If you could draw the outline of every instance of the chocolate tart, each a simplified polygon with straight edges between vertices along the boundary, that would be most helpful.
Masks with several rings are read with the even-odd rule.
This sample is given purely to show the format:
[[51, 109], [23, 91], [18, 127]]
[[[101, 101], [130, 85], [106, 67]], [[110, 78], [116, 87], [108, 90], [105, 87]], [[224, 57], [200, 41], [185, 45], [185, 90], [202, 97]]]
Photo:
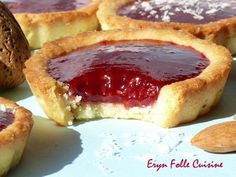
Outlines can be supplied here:
[[75, 37], [70, 37], [55, 41], [47, 44], [26, 62], [26, 68], [24, 72], [33, 93], [49, 118], [62, 125], [71, 125], [74, 119], [83, 120], [98, 118], [116, 118], [139, 119], [154, 122], [163, 127], [174, 127], [180, 123], [192, 121], [198, 116], [207, 113], [219, 100], [232, 65], [232, 58], [228, 50], [211, 42], [198, 39], [187, 33], [174, 30], [146, 29], [138, 30], [120, 30], [84, 33]]
[[178, 30], [185, 30], [202, 39], [206, 39], [212, 41], [229, 49], [234, 56], [236, 53], [236, 0], [230, 0], [223, 1], [219, 0], [188, 0], [186, 1], [170, 0], [115, 0], [117, 1], [104, 0], [101, 4], [97, 13], [98, 18], [104, 30], [112, 29], [153, 27], [158, 28], [172, 28]]
[[31, 112], [22, 107], [19, 106], [15, 103], [6, 99], [0, 97], [0, 155], [0, 176], [2, 176], [6, 174], [9, 170], [15, 167], [19, 163], [22, 156], [22, 155], [33, 125], [32, 115]]
[[14, 15], [21, 27], [30, 44], [30, 47], [34, 49], [41, 48], [44, 43], [50, 41], [63, 37], [77, 34], [81, 32], [93, 30], [97, 29], [99, 25], [96, 15], [97, 8], [100, 0], [50, 0], [42, 0], [38, 1], [32, 0], [3, 0], [4, 4], [9, 8]]

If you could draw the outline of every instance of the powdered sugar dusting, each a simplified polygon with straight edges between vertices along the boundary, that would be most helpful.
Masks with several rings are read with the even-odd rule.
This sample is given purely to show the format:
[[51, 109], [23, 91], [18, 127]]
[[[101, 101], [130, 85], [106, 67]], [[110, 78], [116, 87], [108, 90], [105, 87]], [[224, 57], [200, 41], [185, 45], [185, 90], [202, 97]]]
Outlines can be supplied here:
[[[139, 16], [146, 17], [147, 20], [156, 21], [160, 21], [169, 22], [174, 21], [175, 17], [179, 15], [183, 18], [182, 14], [189, 16], [191, 16], [187, 18], [191, 18], [196, 21], [203, 21], [206, 17], [211, 19], [212, 20], [221, 16], [222, 12], [225, 12], [222, 16], [224, 19], [226, 15], [227, 16], [231, 17], [235, 15], [236, 15], [236, 12], [234, 12], [236, 9], [236, 1], [232, 0], [223, 1], [217, 0], [180, 0], [182, 1], [174, 0], [136, 0], [130, 7], [129, 9], [132, 14], [132, 10], [137, 12]], [[229, 9], [229, 12], [226, 11]], [[212, 16], [216, 15], [216, 17]]]
[[[95, 154], [100, 171], [101, 170], [107, 175], [115, 173], [115, 169], [111, 169], [109, 166], [109, 160], [115, 161], [119, 162], [125, 159], [137, 160], [139, 161], [146, 162], [150, 158], [158, 158], [156, 157], [170, 154], [177, 150], [178, 146], [182, 144], [183, 140], [185, 140], [185, 134], [177, 130], [173, 130], [159, 129], [161, 130], [146, 132], [139, 132], [137, 133], [125, 132], [118, 135], [114, 134], [108, 132], [100, 134], [99, 136], [102, 140], [101, 144]], [[133, 149], [142, 149], [142, 152], [133, 151]]]
[[0, 104], [0, 111], [5, 112], [10, 112], [14, 114], [16, 110], [17, 109], [13, 109], [9, 108], [2, 104]]
[[1, 111], [5, 112], [7, 109], [5, 106], [0, 104], [0, 111]]

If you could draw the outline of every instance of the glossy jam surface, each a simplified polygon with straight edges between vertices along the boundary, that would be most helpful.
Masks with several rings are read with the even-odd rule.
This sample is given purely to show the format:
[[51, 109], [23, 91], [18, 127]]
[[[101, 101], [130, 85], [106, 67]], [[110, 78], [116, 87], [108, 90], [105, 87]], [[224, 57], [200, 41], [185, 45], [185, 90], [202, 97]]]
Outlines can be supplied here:
[[90, 0], [5, 0], [3, 1], [11, 11], [13, 13], [37, 13], [52, 12], [67, 11], [79, 9], [87, 5], [92, 1]]
[[8, 128], [6, 127], [13, 123], [15, 117], [13, 113], [12, 114], [12, 110], [8, 109], [4, 110], [5, 111], [0, 110], [0, 131], [6, 128]]
[[137, 0], [127, 4], [120, 8], [117, 12], [117, 15], [131, 17], [129, 18], [140, 20], [144, 20], [156, 22], [176, 22], [185, 23], [204, 24], [209, 22], [213, 22], [218, 20], [233, 17], [236, 15], [236, 0], [178, 0]]
[[160, 89], [165, 85], [197, 76], [208, 66], [209, 62], [202, 54], [188, 47], [179, 46], [174, 44], [148, 40], [135, 41], [103, 42], [85, 48], [81, 48], [65, 56], [49, 60], [48, 65], [48, 73], [55, 79], [69, 85], [69, 89], [72, 94], [82, 96], [82, 101], [87, 102], [99, 102], [122, 103], [127, 107], [135, 107], [133, 106], [144, 107], [153, 104], [157, 99]]

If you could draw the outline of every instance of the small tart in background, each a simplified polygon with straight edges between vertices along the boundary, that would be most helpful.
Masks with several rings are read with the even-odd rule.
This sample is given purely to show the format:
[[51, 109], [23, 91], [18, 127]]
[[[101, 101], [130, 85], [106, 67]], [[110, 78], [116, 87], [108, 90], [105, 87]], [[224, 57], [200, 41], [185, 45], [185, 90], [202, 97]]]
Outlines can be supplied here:
[[212, 41], [229, 49], [233, 55], [236, 54], [236, 0], [230, 0], [223, 1], [219, 0], [190, 0], [184, 1], [174, 0], [115, 0], [117, 1], [104, 0], [100, 6], [97, 15], [103, 30], [129, 28], [143, 28], [147, 27], [164, 28], [172, 28], [178, 30], [184, 30], [202, 39], [206, 39]]
[[100, 0], [42, 0], [38, 1], [32, 0], [4, 0], [3, 2], [11, 11], [15, 16], [29, 42], [31, 48], [36, 49], [41, 48], [44, 43], [63, 37], [77, 34], [81, 32], [93, 30], [97, 29], [99, 25], [96, 15], [97, 8]]
[[33, 125], [32, 115], [31, 112], [22, 107], [18, 106], [15, 102], [0, 97], [0, 155], [0, 176], [4, 175], [5, 174], [11, 169], [15, 167], [19, 163], [22, 156], [29, 136]]
[[230, 70], [232, 62], [232, 58], [227, 49], [210, 42], [199, 39], [187, 33], [174, 30], [142, 29], [128, 30], [120, 30], [96, 32], [87, 32], [74, 37], [70, 37], [48, 43], [26, 62], [26, 68], [24, 72], [33, 93], [49, 118], [62, 125], [71, 125], [75, 119], [84, 120], [99, 118], [114, 118], [139, 119], [147, 121], [154, 122], [163, 127], [174, 127], [181, 123], [191, 121], [195, 119], [200, 115], [207, 113], [219, 100], [221, 95]]

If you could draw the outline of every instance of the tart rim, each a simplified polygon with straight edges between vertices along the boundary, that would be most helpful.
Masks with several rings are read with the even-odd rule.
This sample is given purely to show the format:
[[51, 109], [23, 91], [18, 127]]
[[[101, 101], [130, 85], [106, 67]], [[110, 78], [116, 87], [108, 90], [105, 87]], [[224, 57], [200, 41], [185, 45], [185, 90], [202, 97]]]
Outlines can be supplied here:
[[[97, 6], [100, 0], [91, 0], [91, 2], [84, 7], [83, 7], [79, 9], [65, 11], [51, 12], [33, 13], [27, 13], [29, 12], [21, 13], [14, 13], [14, 16], [18, 19], [16, 20], [20, 20], [26, 25], [38, 25], [43, 23], [45, 24], [49, 23], [49, 24], [53, 22], [58, 21], [58, 19], [64, 19], [66, 23], [67, 22], [74, 20], [74, 18], [84, 18], [84, 17], [92, 15], [97, 9]], [[63, 13], [63, 17], [62, 15]]]
[[14, 102], [1, 97], [0, 98], [0, 105], [4, 105], [3, 106], [12, 110], [13, 110], [14, 117], [14, 121], [4, 129], [0, 131], [0, 142], [1, 146], [7, 144], [9, 144], [13, 142], [17, 139], [23, 137], [28, 134], [32, 127], [33, 126], [32, 113], [24, 108], [18, 105]]
[[[70, 35], [74, 35], [75, 32], [72, 32], [71, 28], [75, 25], [78, 26], [77, 33], [82, 32], [86, 30], [93, 30], [98, 27], [98, 21], [96, 16], [96, 12], [99, 4], [101, 0], [91, 0], [91, 2], [86, 6], [76, 10], [64, 11], [55, 12], [33, 13], [15, 13], [14, 15], [17, 21], [20, 25], [22, 29], [30, 44], [30, 47], [34, 48], [34, 49], [42, 47], [43, 43], [57, 39], [59, 34], [55, 37], [52, 35], [56, 35], [55, 32], [58, 33], [56, 27], [61, 26], [61, 30]], [[36, 41], [46, 35], [48, 39], [40, 39], [43, 41]], [[63, 37], [64, 33], [59, 35], [59, 37]]]
[[145, 28], [149, 27], [156, 28], [171, 28], [177, 30], [184, 30], [189, 32], [195, 36], [200, 38], [209, 40], [221, 45], [225, 46], [230, 49], [232, 54], [236, 54], [236, 45], [232, 46], [230, 38], [235, 38], [236, 41], [236, 16], [224, 19], [222, 19], [212, 22], [204, 24], [185, 23], [171, 22], [156, 22], [141, 20], [133, 19], [128, 17], [122, 16], [117, 15], [117, 10], [122, 6], [135, 0], [119, 0], [115, 1], [103, 0], [99, 6], [99, 8], [97, 12], [97, 16], [101, 24], [102, 30], [129, 28]]
[[0, 105], [2, 105], [5, 107], [13, 110], [14, 117], [14, 121], [4, 129], [0, 131], [0, 150], [1, 154], [0, 159], [0, 176], [4, 175], [10, 170], [16, 167], [20, 161], [24, 152], [25, 147], [29, 137], [33, 124], [32, 113], [24, 108], [18, 105], [14, 102], [4, 98], [0, 97]]
[[[204, 92], [206, 89], [206, 85], [212, 85], [213, 89], [218, 89], [219, 85], [223, 87], [232, 64], [232, 59], [230, 53], [223, 47], [212, 43], [208, 41], [204, 41], [200, 39], [197, 39], [193, 36], [185, 32], [182, 32], [169, 29], [150, 29], [124, 30], [103, 31], [99, 32], [90, 32], [84, 33], [75, 37], [68, 37], [48, 43], [26, 62], [26, 67], [24, 71], [27, 80], [34, 94], [40, 103], [47, 115], [61, 125], [66, 125], [71, 124], [74, 118], [70, 110], [65, 109], [67, 105], [66, 100], [62, 97], [66, 90], [62, 87], [63, 85], [51, 77], [47, 72], [47, 61], [58, 56], [64, 55], [75, 50], [80, 47], [83, 47], [103, 41], [136, 40], [148, 39], [164, 41], [186, 46], [191, 47], [198, 51], [200, 50], [210, 61], [209, 66], [199, 75], [197, 77], [173, 83], [162, 87], [156, 104], [159, 105], [163, 102], [164, 96], [173, 95], [172, 98], [180, 101], [179, 105], [183, 105], [186, 98], [190, 99], [190, 96], [195, 96], [196, 92]], [[179, 124], [178, 120], [171, 125], [163, 124], [164, 127], [169, 127]], [[46, 104], [51, 106], [49, 108]], [[79, 43], [75, 41], [81, 41]], [[209, 111], [203, 111], [204, 113]], [[195, 117], [190, 119], [195, 119]]]

